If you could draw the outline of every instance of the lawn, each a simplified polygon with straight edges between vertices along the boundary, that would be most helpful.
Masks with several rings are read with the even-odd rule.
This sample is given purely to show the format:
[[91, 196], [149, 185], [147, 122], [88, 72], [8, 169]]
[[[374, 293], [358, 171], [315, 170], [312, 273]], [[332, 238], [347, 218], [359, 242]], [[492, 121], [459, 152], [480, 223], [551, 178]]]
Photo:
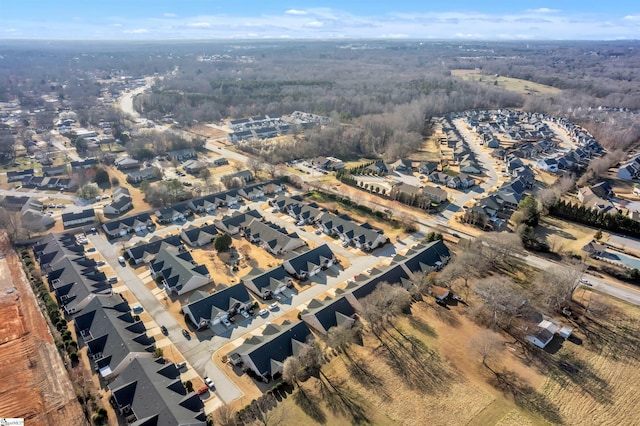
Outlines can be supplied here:
[[561, 89], [521, 79], [507, 77], [496, 75], [488, 75], [484, 74], [480, 71], [476, 70], [455, 69], [450, 71], [452, 76], [461, 78], [468, 81], [475, 81], [490, 86], [504, 89], [504, 90], [516, 92], [525, 95], [533, 94], [552, 95], [558, 95], [562, 93]]
[[583, 255], [582, 247], [592, 240], [596, 232], [595, 229], [574, 223], [549, 216], [541, 218], [539, 225], [536, 229], [536, 234], [546, 240], [553, 252], [568, 252]]

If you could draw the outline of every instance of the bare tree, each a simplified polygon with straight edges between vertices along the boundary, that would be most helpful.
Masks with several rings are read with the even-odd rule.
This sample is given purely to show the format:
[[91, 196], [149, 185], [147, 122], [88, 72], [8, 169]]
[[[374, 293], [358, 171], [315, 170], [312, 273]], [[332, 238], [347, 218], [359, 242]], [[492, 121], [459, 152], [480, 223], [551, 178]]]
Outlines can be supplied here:
[[483, 302], [486, 309], [486, 313], [490, 316], [486, 319], [493, 325], [507, 330], [520, 311], [528, 302], [527, 298], [522, 289], [514, 284], [510, 279], [501, 276], [484, 279], [478, 283], [475, 289], [477, 294]]
[[554, 266], [552, 270], [548, 270], [541, 273], [536, 281], [536, 287], [544, 302], [549, 306], [561, 311], [562, 307], [573, 298], [573, 293], [580, 285], [580, 279], [586, 268], [586, 265], [582, 263], [575, 263], [570, 265], [560, 266]]
[[494, 359], [501, 348], [503, 343], [499, 335], [491, 330], [485, 329], [478, 335], [473, 338], [469, 341], [469, 348], [474, 352], [481, 356], [483, 366], [484, 366], [493, 372], [494, 370], [488, 365], [489, 361]]
[[26, 234], [22, 226], [22, 217], [20, 211], [12, 211], [8, 210], [3, 207], [0, 207], [0, 229], [4, 228], [5, 229], [10, 240], [14, 242], [24, 237]]
[[213, 415], [214, 424], [221, 426], [236, 426], [237, 424], [235, 415], [233, 411], [227, 405], [223, 405], [215, 411]]

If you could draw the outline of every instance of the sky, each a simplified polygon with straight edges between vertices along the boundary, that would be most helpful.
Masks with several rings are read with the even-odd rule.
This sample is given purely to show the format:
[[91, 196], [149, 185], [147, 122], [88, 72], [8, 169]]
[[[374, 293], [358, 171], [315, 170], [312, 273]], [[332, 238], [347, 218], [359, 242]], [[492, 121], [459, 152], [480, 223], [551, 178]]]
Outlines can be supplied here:
[[294, 0], [57, 0], [0, 0], [0, 39], [139, 40], [224, 39], [423, 39], [496, 40], [591, 40], [640, 39], [640, 2], [625, 0], [595, 1], [591, 0], [535, 1], [522, 0], [494, 1], [365, 0], [319, 1]]

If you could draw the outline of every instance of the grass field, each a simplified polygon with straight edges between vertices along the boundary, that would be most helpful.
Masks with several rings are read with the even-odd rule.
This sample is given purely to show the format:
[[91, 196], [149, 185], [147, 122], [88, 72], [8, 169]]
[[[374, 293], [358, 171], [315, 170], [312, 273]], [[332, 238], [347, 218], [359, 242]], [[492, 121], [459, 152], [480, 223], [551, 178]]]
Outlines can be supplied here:
[[[474, 302], [471, 298], [469, 306], [459, 305], [442, 308], [429, 299], [413, 304], [410, 315], [398, 317], [378, 340], [371, 332], [364, 332], [361, 344], [354, 344], [348, 350], [348, 356], [329, 351], [329, 362], [322, 368], [327, 377], [313, 376], [301, 385], [307, 398], [298, 390], [280, 399], [278, 405], [285, 413], [285, 424], [458, 425], [535, 425], [558, 424], [581, 425], [614, 425], [634, 423], [640, 406], [640, 376], [636, 332], [640, 319], [640, 309], [586, 289], [576, 291], [575, 299], [590, 306], [587, 320], [572, 324], [575, 338], [557, 342], [549, 352], [532, 348], [523, 352], [510, 336], [496, 334], [501, 344], [487, 364], [501, 375], [484, 366], [476, 338], [484, 329], [472, 322], [467, 314], [473, 310]], [[394, 357], [387, 348], [401, 357]]]
[[451, 75], [466, 80], [479, 82], [483, 84], [526, 95], [533, 94], [556, 95], [560, 94], [562, 90], [557, 88], [525, 80], [494, 75], [488, 75], [484, 74], [480, 71], [476, 70], [456, 69], [458, 70], [451, 70]]

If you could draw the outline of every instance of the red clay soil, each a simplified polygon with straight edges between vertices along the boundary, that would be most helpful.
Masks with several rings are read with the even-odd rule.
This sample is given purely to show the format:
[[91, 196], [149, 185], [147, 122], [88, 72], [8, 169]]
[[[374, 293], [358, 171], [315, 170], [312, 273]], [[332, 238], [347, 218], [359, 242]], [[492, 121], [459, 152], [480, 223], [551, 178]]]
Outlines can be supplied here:
[[24, 418], [27, 425], [82, 425], [87, 424], [82, 410], [46, 322], [37, 304], [36, 298], [23, 271], [17, 254], [11, 247], [5, 232], [0, 229], [0, 255], [4, 255], [4, 259], [0, 259], [0, 417]]

